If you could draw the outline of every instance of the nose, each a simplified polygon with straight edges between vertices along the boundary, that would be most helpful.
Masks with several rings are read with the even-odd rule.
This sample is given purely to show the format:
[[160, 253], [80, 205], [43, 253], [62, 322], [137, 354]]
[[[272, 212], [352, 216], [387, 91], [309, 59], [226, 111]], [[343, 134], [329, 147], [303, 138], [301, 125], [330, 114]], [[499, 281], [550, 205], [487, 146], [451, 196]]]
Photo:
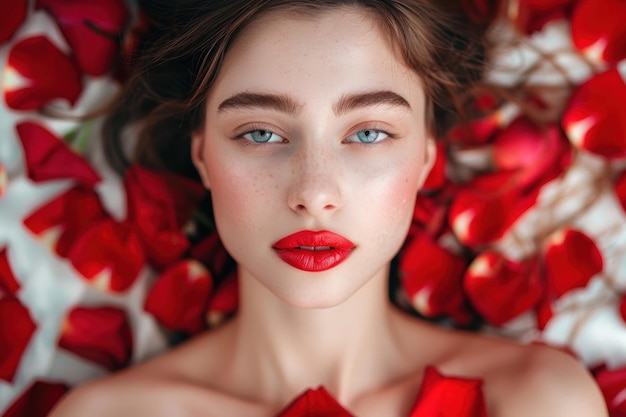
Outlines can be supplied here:
[[297, 214], [306, 215], [317, 218], [328, 216], [342, 206], [341, 182], [342, 178], [340, 161], [319, 150], [311, 149], [304, 149], [292, 159], [292, 178], [288, 195], [288, 204], [291, 210]]

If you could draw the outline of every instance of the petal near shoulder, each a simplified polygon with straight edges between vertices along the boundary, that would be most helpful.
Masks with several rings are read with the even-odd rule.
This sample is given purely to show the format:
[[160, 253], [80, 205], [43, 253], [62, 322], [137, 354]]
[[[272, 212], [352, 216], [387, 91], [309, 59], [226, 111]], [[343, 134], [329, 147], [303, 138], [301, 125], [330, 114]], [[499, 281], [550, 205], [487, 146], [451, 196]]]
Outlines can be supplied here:
[[526, 347], [521, 360], [517, 362], [514, 372], [508, 372], [499, 378], [503, 384], [508, 387], [505, 395], [500, 396], [501, 400], [497, 406], [497, 412], [495, 417], [525, 417], [529, 416], [538, 417], [608, 417], [606, 405], [598, 387], [589, 372], [573, 357], [563, 352], [553, 348], [538, 345]]

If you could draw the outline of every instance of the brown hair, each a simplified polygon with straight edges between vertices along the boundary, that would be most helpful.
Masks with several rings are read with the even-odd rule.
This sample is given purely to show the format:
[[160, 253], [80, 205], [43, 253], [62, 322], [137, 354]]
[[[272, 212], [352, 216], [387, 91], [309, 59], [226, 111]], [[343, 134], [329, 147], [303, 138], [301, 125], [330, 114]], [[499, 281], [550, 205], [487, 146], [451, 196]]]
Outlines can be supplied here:
[[203, 124], [205, 99], [230, 46], [247, 24], [262, 14], [277, 10], [314, 14], [333, 8], [352, 6], [370, 12], [388, 35], [398, 54], [422, 79], [426, 93], [429, 128], [439, 138], [454, 121], [459, 109], [458, 96], [482, 76], [484, 50], [481, 34], [463, 16], [458, 5], [450, 0], [178, 0], [145, 0], [139, 5], [152, 22], [153, 28], [142, 44], [138, 60], [133, 64], [133, 73], [114, 103], [103, 125], [106, 157], [115, 168], [122, 171], [130, 162], [125, 153], [124, 129], [137, 124], [138, 141], [132, 158], [151, 168], [171, 170], [192, 177], [197, 175], [190, 160], [190, 134]]

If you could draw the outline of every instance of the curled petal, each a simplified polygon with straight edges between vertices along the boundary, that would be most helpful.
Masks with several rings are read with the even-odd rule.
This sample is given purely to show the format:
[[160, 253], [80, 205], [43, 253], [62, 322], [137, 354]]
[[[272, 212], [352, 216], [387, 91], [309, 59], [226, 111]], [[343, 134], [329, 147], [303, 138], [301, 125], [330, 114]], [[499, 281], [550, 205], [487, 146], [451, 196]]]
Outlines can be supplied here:
[[577, 88], [570, 98], [562, 118], [562, 125], [571, 143], [576, 147], [607, 158], [621, 158], [626, 156], [626, 105], [626, 84], [617, 70], [609, 70], [588, 80]]
[[0, 249], [0, 297], [2, 297], [4, 292], [5, 295], [15, 296], [20, 287], [12, 271], [8, 258], [8, 251], [6, 247]]
[[70, 58], [65, 55], [46, 37], [41, 35], [23, 39], [13, 45], [9, 52], [6, 66], [3, 75], [3, 89], [7, 105], [14, 110], [34, 110], [42, 107], [52, 100], [59, 98], [66, 99], [72, 106], [79, 97], [82, 87], [80, 73]]
[[482, 380], [474, 379], [442, 376], [435, 368], [429, 366], [425, 370], [423, 382], [409, 417], [487, 417], [486, 406], [482, 390]]
[[165, 268], [181, 258], [189, 248], [189, 242], [185, 235], [183, 230], [204, 194], [204, 190], [200, 184], [180, 176], [155, 172], [136, 165], [127, 170], [124, 180], [127, 196], [128, 220], [135, 225], [150, 262], [160, 268]]
[[75, 307], [68, 314], [63, 324], [58, 346], [88, 360], [95, 362], [112, 371], [126, 367], [131, 360], [133, 343], [131, 331], [126, 314], [123, 310], [106, 306], [93, 308], [81, 307]]
[[589, 58], [593, 61], [602, 64], [607, 63], [613, 65], [626, 58], [626, 28], [623, 24], [626, 20], [626, 3], [621, 0], [578, 0], [574, 8], [571, 20], [571, 28], [573, 43], [578, 48]]
[[87, 229], [73, 245], [68, 256], [72, 264], [83, 278], [102, 291], [123, 292], [134, 284], [145, 262], [145, 257], [141, 243], [133, 228], [128, 223], [117, 223], [112, 220], [103, 220]]
[[570, 9], [575, 0], [511, 0], [507, 7], [508, 16], [519, 30], [527, 34], [540, 30], [550, 21], [567, 17], [570, 13]]
[[26, 17], [28, 4], [27, 0], [13, 0], [15, 1], [8, 2], [3, 5], [2, 12], [0, 15], [0, 44], [8, 40], [22, 23]]
[[73, 245], [93, 223], [108, 218], [98, 196], [93, 190], [78, 186], [72, 188], [41, 207], [24, 219], [24, 225], [40, 239], [48, 244], [62, 257], [67, 257]]
[[465, 299], [461, 289], [461, 281], [466, 265], [465, 259], [453, 254], [433, 241], [430, 237], [424, 234], [418, 234], [401, 253], [399, 267], [401, 283], [408, 297], [416, 311], [427, 317], [450, 316], [462, 323], [470, 318], [465, 307]]
[[20, 303], [18, 299], [11, 297], [0, 298], [0, 327], [0, 378], [8, 382], [12, 382], [16, 372], [24, 351], [29, 343], [37, 326], [31, 317], [29, 311]]
[[546, 280], [552, 295], [557, 298], [572, 289], [585, 287], [591, 278], [603, 270], [603, 257], [593, 240], [582, 232], [574, 229], [565, 228], [553, 233], [547, 240], [544, 250], [544, 265]]
[[210, 327], [215, 327], [222, 323], [226, 319], [236, 312], [239, 302], [239, 297], [238, 278], [236, 272], [235, 272], [226, 277], [226, 278], [216, 289], [213, 295], [210, 299], [207, 307], [206, 320]]
[[476, 257], [465, 273], [463, 285], [468, 296], [475, 308], [486, 320], [495, 325], [499, 326], [520, 315], [534, 308], [540, 300], [543, 294], [543, 286], [540, 281], [539, 267], [536, 259], [520, 262], [510, 261], [495, 251], [485, 251]]
[[62, 32], [73, 51], [79, 66], [87, 75], [98, 76], [105, 74], [109, 69], [119, 49], [119, 40], [122, 36], [122, 32], [128, 18], [128, 12], [122, 0], [92, 0], [87, 2], [78, 0], [38, 0], [37, 5], [50, 11], [56, 20]]
[[144, 309], [151, 314], [165, 327], [170, 330], [180, 331], [190, 334], [196, 334], [205, 328], [205, 313], [211, 292], [212, 284], [212, 278], [210, 273], [200, 262], [193, 260], [184, 260], [170, 267], [160, 276], [150, 291], [145, 302]]
[[622, 417], [626, 416], [626, 367], [613, 370], [602, 370], [595, 375], [596, 381], [605, 399], [611, 417]]
[[344, 409], [324, 387], [321, 386], [315, 389], [309, 389], [299, 396], [281, 411], [276, 417], [352, 417], [352, 415]]
[[62, 383], [56, 383], [36, 380], [14, 403], [10, 405], [3, 415], [3, 417], [46, 417], [50, 412], [55, 404], [69, 391], [69, 387]]
[[544, 131], [534, 124], [527, 118], [521, 117], [514, 121], [494, 139], [493, 152], [494, 165], [500, 170], [516, 172], [516, 182], [521, 188], [525, 188], [541, 185], [551, 180], [564, 171], [571, 161], [571, 148], [558, 127], [553, 125]]
[[615, 184], [615, 189], [617, 197], [623, 209], [626, 211], [626, 171], [624, 171], [618, 178]]
[[34, 122], [23, 122], [18, 124], [16, 128], [24, 150], [29, 178], [35, 182], [57, 179], [73, 179], [87, 186], [93, 186], [101, 180], [97, 173], [85, 159], [71, 150], [67, 144], [40, 125]]

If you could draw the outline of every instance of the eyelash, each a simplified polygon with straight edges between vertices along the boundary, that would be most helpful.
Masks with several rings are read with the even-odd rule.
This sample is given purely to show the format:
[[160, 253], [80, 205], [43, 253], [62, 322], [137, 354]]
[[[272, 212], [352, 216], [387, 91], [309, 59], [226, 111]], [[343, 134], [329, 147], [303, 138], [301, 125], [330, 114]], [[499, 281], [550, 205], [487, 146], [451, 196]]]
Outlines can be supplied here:
[[[397, 134], [391, 132], [381, 125], [377, 124], [372, 124], [368, 125], [362, 125], [355, 128], [341, 141], [343, 143], [367, 147], [387, 145], [390, 140], [393, 140], [399, 138]], [[251, 141], [244, 138], [244, 135], [257, 131], [267, 131], [284, 138], [284, 135], [276, 133], [276, 129], [272, 127], [252, 124], [247, 126], [234, 134], [232, 139], [240, 141], [242, 146], [266, 145], [269, 143]], [[347, 142], [347, 138], [356, 134], [359, 132], [368, 130], [376, 131], [387, 135], [386, 139], [376, 142], [369, 143], [363, 142]], [[280, 144], [286, 142], [271, 142], [274, 144]], [[288, 138], [284, 140], [288, 142]]]

